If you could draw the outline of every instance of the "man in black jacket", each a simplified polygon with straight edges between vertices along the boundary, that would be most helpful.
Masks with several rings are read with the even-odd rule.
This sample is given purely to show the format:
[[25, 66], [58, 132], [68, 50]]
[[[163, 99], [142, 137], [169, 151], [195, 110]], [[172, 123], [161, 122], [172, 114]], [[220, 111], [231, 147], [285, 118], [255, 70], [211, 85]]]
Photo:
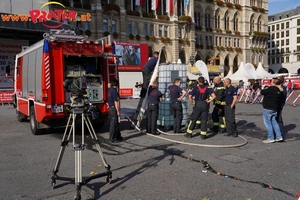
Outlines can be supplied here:
[[[283, 90], [280, 84], [280, 80], [276, 78], [274, 78], [270, 87], [261, 91], [261, 94], [264, 95], [263, 102], [263, 120], [268, 132], [268, 139], [263, 141], [265, 143], [271, 143], [283, 141], [282, 134], [279, 127], [278, 123], [276, 120], [277, 113], [283, 93]], [[274, 131], [276, 135], [276, 138], [274, 138]]]

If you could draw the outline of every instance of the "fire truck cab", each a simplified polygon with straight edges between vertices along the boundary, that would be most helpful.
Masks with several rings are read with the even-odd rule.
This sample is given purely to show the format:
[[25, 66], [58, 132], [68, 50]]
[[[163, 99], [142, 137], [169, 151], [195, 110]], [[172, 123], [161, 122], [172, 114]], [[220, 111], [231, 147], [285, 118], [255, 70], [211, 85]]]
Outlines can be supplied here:
[[[16, 56], [15, 67], [14, 103], [16, 108], [17, 118], [21, 123], [29, 118], [31, 130], [34, 135], [43, 133], [45, 129], [52, 128], [58, 126], [64, 125], [69, 114], [72, 96], [72, 91], [68, 90], [66, 83], [72, 84], [80, 90], [84, 89], [86, 94], [85, 97], [88, 101], [97, 111], [100, 116], [97, 121], [103, 124], [108, 113], [107, 103], [107, 86], [109, 82], [118, 78], [118, 67], [115, 61], [115, 54], [112, 53], [113, 45], [110, 40], [110, 36], [93, 41], [89, 40], [86, 36], [78, 35], [71, 31], [52, 30], [51, 33], [44, 33], [44, 39], [29, 47]], [[80, 88], [75, 82], [83, 77], [85, 81], [84, 88]]]

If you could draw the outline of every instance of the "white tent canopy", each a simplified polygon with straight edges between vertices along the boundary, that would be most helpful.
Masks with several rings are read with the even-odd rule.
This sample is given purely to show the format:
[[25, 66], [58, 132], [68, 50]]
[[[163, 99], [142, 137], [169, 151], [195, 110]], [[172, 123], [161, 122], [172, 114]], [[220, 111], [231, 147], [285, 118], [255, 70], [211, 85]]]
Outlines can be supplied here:
[[226, 78], [230, 77], [233, 73], [231, 69], [230, 69], [226, 76], [224, 77]]
[[263, 67], [261, 63], [259, 63], [257, 68], [256, 71], [257, 79], [271, 78], [277, 76], [272, 74], [271, 74], [266, 71]]
[[239, 69], [233, 74], [232, 75], [227, 77], [228, 78], [230, 78], [232, 80], [243, 80], [256, 79], [256, 77], [253, 77], [246, 69], [243, 62], [241, 62]]

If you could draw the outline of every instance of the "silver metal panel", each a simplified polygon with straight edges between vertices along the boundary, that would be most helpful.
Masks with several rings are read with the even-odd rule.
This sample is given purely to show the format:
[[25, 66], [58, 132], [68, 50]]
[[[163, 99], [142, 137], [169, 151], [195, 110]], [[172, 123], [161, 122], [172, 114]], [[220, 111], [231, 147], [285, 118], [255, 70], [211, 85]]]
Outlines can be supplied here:
[[36, 100], [38, 101], [42, 101], [42, 63], [43, 53], [43, 49], [41, 46], [36, 52], [36, 66], [35, 70], [36, 88], [35, 95], [36, 93]]
[[24, 55], [23, 59], [22, 74], [22, 93], [23, 97], [27, 98], [28, 92], [27, 93], [28, 89], [28, 77], [27, 79], [28, 71], [28, 67], [29, 55]]
[[[27, 77], [28, 81], [28, 88], [27, 92], [30, 93], [35, 94], [35, 83], [36, 85], [35, 79], [36, 81], [35, 76], [36, 60], [36, 51], [33, 51], [29, 53], [28, 71]], [[23, 77], [24, 79], [24, 76]]]

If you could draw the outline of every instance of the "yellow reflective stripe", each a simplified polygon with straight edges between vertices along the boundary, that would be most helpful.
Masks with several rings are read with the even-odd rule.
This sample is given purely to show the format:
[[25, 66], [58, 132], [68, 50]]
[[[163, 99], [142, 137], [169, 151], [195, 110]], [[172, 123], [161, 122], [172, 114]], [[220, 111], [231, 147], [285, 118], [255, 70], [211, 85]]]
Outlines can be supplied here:
[[215, 100], [215, 104], [224, 105], [226, 105], [226, 102], [224, 101]]
[[225, 117], [222, 117], [223, 123], [226, 128], [226, 124]]
[[201, 124], [201, 122], [202, 121], [198, 120], [197, 119], [196, 124]]
[[215, 87], [216, 90], [220, 90], [224, 89], [225, 90], [227, 88], [223, 87]]
[[190, 121], [187, 129], [187, 133], [193, 134], [191, 133], [194, 131], [190, 130], [190, 127], [192, 123], [191, 119]]
[[225, 128], [227, 127], [223, 124], [220, 124], [220, 128], [226, 129]]
[[219, 126], [219, 122], [213, 122], [213, 126]]
[[207, 132], [205, 131], [200, 131], [200, 134], [203, 135], [207, 135]]

